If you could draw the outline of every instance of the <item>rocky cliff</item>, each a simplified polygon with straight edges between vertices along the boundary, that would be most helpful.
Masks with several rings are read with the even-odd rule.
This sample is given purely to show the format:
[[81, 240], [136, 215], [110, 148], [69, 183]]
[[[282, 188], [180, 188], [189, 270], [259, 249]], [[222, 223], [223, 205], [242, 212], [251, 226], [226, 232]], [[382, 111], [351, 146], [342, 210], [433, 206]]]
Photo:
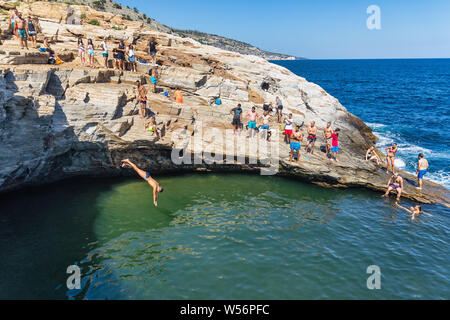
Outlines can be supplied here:
[[[67, 62], [58, 66], [46, 65], [47, 55], [36, 50], [19, 50], [15, 40], [7, 40], [0, 49], [0, 192], [82, 175], [107, 176], [133, 174], [120, 168], [120, 160], [127, 157], [156, 175], [169, 172], [216, 171], [255, 171], [275, 165], [279, 174], [329, 187], [360, 187], [383, 191], [388, 179], [385, 169], [364, 161], [365, 150], [376, 141], [371, 131], [360, 119], [351, 114], [333, 97], [317, 86], [281, 67], [270, 63], [260, 57], [237, 54], [201, 44], [192, 39], [156, 31], [143, 22], [129, 21], [122, 16], [95, 10], [89, 7], [81, 7], [86, 19], [96, 19], [100, 24], [71, 24], [69, 5], [49, 2], [21, 3], [18, 10], [39, 17], [42, 33], [52, 38], [54, 50]], [[321, 131], [329, 120], [342, 130], [340, 140], [342, 147], [340, 162], [331, 162], [321, 150], [320, 133], [315, 154], [306, 158], [302, 154], [301, 165], [289, 165], [289, 148], [276, 133], [280, 126], [275, 122], [270, 123], [275, 135], [267, 148], [276, 150], [276, 157], [259, 157], [259, 161], [254, 161], [255, 145], [263, 145], [260, 139], [238, 139], [231, 135], [225, 135], [225, 130], [231, 129], [230, 109], [241, 103], [245, 112], [255, 105], [260, 113], [264, 102], [274, 101], [277, 95], [284, 101], [285, 113], [293, 113], [295, 122], [300, 125], [315, 120]], [[138, 65], [139, 73], [125, 72], [81, 66], [77, 57], [76, 39], [78, 35], [94, 39], [96, 45], [105, 35], [111, 44], [122, 38], [129, 42], [138, 38], [137, 55], [144, 57], [146, 40], [153, 35], [161, 45], [157, 62], [160, 70], [159, 93], [149, 95], [149, 110], [155, 115], [159, 126], [163, 129], [164, 137], [160, 139], [145, 130], [135, 102], [136, 92], [135, 81], [139, 80], [147, 86], [149, 65]], [[425, 203], [441, 203], [449, 207], [449, 195], [447, 189], [427, 181], [424, 192], [418, 192], [413, 185], [414, 177], [401, 173], [406, 178], [405, 197]], [[173, 151], [181, 146], [185, 147], [184, 152], [176, 152], [188, 159], [200, 159], [201, 152], [210, 153], [217, 159], [227, 157], [231, 160], [226, 163], [215, 163], [211, 161], [197, 161], [177, 164], [172, 160]], [[177, 86], [184, 92], [185, 102], [181, 106], [172, 102], [173, 91]], [[211, 106], [210, 101], [218, 96], [222, 97], [223, 105]], [[202, 134], [198, 150], [193, 140]], [[111, 24], [120, 25], [120, 30], [108, 28]], [[169, 97], [161, 96], [160, 91], [169, 92]], [[101, 58], [97, 51], [98, 66]]]

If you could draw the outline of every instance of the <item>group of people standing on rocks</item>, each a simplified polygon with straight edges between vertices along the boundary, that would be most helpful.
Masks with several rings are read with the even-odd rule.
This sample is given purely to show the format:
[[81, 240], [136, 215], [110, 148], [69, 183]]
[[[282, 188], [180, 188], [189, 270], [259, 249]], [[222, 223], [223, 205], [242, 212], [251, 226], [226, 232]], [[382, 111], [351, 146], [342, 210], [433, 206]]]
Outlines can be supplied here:
[[[79, 36], [77, 44], [78, 55], [82, 64], [91, 67], [95, 67], [95, 60], [96, 50], [100, 49], [102, 53], [103, 65], [104, 68], [109, 69], [109, 52], [108, 37], [104, 36], [99, 46], [95, 44], [91, 38], [86, 40]], [[136, 51], [136, 40], [127, 45], [124, 39], [120, 39], [113, 49], [112, 51], [113, 63], [113, 68], [117, 70], [124, 71], [128, 70], [133, 72], [137, 72], [137, 63], [140, 57], [137, 56]], [[147, 52], [153, 65], [156, 65], [156, 59], [158, 50], [157, 47], [157, 43], [154, 37], [151, 37], [148, 44]]]
[[[402, 194], [404, 190], [404, 180], [399, 174], [396, 170], [395, 166], [395, 162], [399, 148], [396, 142], [391, 146], [385, 148], [386, 154], [386, 172], [388, 173], [391, 171], [392, 174], [387, 184], [387, 188], [386, 192], [382, 197], [386, 197], [393, 191], [397, 191], [397, 206]], [[427, 173], [429, 168], [429, 164], [428, 160], [424, 158], [424, 156], [421, 152], [418, 156], [417, 171], [416, 170], [417, 180], [417, 184], [416, 188], [421, 191], [423, 187], [423, 178]], [[382, 163], [380, 156], [377, 154], [374, 146], [371, 146], [366, 153], [366, 161], [372, 161], [377, 163], [377, 165], [381, 165]]]
[[[229, 111], [233, 116], [232, 124], [234, 129], [234, 135], [240, 135], [244, 126], [243, 121], [244, 117], [248, 120], [247, 129], [247, 138], [253, 138], [260, 132], [260, 137], [265, 139], [270, 142], [271, 132], [270, 124], [273, 118], [272, 113], [276, 111], [276, 115], [278, 123], [284, 122], [284, 131], [285, 141], [290, 147], [290, 161], [291, 165], [295, 152], [298, 164], [300, 161], [300, 155], [301, 143], [304, 137], [300, 126], [294, 124], [293, 114], [291, 113], [283, 119], [283, 113], [282, 115], [283, 105], [281, 99], [276, 96], [276, 103], [277, 107], [273, 109], [273, 103], [263, 104], [263, 113], [259, 114], [254, 106], [244, 115], [241, 103]], [[338, 128], [333, 130], [329, 122], [323, 133], [327, 157], [338, 161], [339, 143], [339, 137], [340, 129]], [[305, 147], [305, 153], [313, 154], [317, 136], [318, 128], [313, 120], [307, 130], [307, 141]]]
[[9, 20], [10, 31], [19, 41], [21, 48], [29, 50], [28, 43], [29, 38], [32, 42], [35, 46], [37, 42], [37, 37], [38, 29], [36, 20], [29, 16], [26, 18], [23, 17], [22, 13], [16, 9], [12, 11]]

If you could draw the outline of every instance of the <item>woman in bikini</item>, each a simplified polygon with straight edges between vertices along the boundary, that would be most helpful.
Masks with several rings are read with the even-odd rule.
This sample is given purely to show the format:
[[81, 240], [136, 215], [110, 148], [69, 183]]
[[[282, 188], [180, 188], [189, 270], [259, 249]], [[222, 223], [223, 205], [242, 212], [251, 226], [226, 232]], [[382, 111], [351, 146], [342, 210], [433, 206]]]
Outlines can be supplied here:
[[89, 66], [94, 67], [94, 58], [95, 54], [94, 49], [94, 45], [92, 39], [88, 39], [88, 52], [89, 62]]
[[78, 38], [78, 42], [77, 47], [78, 45], [78, 51], [80, 60], [83, 65], [85, 64], [85, 47], [83, 41], [82, 37]]
[[387, 172], [389, 172], [389, 169], [391, 166], [393, 174], [395, 171], [395, 165], [394, 163], [397, 155], [398, 147], [396, 143], [394, 143], [393, 146], [386, 148], [385, 150], [387, 153]]

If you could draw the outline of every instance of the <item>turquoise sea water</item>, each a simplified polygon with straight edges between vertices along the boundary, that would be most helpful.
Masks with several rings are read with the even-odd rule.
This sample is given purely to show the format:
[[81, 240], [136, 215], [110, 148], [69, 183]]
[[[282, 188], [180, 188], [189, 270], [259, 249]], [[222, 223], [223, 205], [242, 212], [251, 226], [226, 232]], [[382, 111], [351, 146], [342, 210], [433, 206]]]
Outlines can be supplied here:
[[[160, 178], [165, 191], [160, 198], [160, 208], [153, 207], [151, 189], [139, 179], [121, 180], [74, 180], [42, 188], [25, 190], [1, 197], [2, 208], [0, 231], [0, 298], [63, 299], [350, 299], [369, 299], [450, 298], [449, 243], [450, 223], [449, 210], [436, 206], [425, 206], [425, 210], [433, 216], [424, 216], [415, 221], [374, 192], [354, 190], [330, 190], [281, 178], [271, 177], [214, 174]], [[67, 266], [76, 264], [82, 268], [82, 290], [67, 290]], [[373, 291], [367, 289], [367, 268], [370, 264], [381, 267], [381, 290]]]

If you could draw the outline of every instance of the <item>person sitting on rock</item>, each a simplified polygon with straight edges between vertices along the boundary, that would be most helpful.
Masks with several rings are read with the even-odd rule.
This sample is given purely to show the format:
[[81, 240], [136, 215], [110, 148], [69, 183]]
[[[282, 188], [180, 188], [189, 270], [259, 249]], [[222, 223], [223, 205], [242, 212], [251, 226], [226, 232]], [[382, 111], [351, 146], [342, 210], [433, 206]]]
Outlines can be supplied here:
[[151, 135], [156, 134], [157, 138], [160, 139], [162, 138], [162, 130], [157, 127], [156, 118], [153, 116], [146, 122], [144, 126], [145, 130], [150, 132], [153, 134]]
[[159, 194], [163, 192], [164, 191], [160, 184], [155, 180], [151, 177], [150, 173], [144, 171], [139, 168], [133, 163], [128, 159], [124, 159], [126, 160], [122, 160], [122, 168], [124, 168], [128, 166], [135, 170], [138, 175], [148, 183], [153, 189], [153, 200], [155, 207], [159, 206], [157, 202]]
[[403, 182], [403, 178], [397, 173], [395, 171], [389, 180], [387, 186], [387, 190], [383, 197], [388, 197], [389, 193], [394, 190], [397, 191], [397, 202], [399, 202], [404, 189]]
[[49, 64], [60, 64], [64, 63], [64, 62], [56, 53], [51, 47], [49, 43], [49, 38], [45, 36], [43, 46], [45, 49], [45, 51], [49, 53], [49, 60], [48, 58]]
[[379, 165], [381, 164], [381, 160], [379, 156], [377, 155], [375, 151], [375, 147], [373, 146], [372, 146], [367, 150], [366, 155], [366, 161], [376, 161], [377, 165]]
[[183, 94], [181, 90], [177, 87], [175, 92], [174, 93], [174, 99], [176, 103], [181, 105], [181, 103], [182, 105], [184, 101], [183, 98]]

